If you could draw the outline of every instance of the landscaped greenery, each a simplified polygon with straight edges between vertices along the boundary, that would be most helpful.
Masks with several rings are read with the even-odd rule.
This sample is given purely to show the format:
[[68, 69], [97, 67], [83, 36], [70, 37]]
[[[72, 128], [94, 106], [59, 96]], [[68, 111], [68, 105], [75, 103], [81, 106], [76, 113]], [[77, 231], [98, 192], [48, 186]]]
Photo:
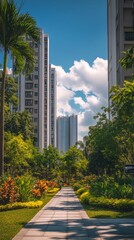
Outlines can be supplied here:
[[30, 209], [29, 208], [25, 209], [21, 209], [5, 211], [0, 212], [0, 239], [3, 240], [11, 240], [19, 231], [28, 221], [32, 219], [37, 212], [43, 207], [43, 205], [47, 204], [54, 195], [55, 194], [46, 194], [45, 198], [43, 200], [42, 198], [43, 204], [40, 208], [36, 208]]
[[134, 211], [128, 212], [123, 212], [117, 211], [107, 210], [95, 207], [92, 207], [87, 205], [83, 205], [84, 208], [87, 214], [90, 218], [134, 218]]

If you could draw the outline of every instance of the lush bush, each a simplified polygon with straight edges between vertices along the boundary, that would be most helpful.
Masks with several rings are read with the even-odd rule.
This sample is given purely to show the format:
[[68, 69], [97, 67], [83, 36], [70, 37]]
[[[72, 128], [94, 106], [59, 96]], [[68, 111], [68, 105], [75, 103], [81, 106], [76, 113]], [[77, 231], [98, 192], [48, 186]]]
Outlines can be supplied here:
[[31, 191], [33, 195], [35, 198], [39, 199], [44, 196], [45, 196], [45, 192], [47, 191], [48, 187], [48, 182], [45, 180], [37, 180], [35, 184], [33, 189]]
[[88, 190], [86, 187], [81, 187], [83, 188], [78, 189], [76, 192], [77, 195], [79, 196]]
[[5, 204], [17, 202], [27, 202], [35, 199], [39, 199], [42, 197], [44, 197], [46, 192], [56, 192], [60, 189], [57, 188], [57, 183], [56, 183], [52, 181], [40, 180], [36, 180], [32, 177], [27, 175], [24, 175], [20, 177], [19, 176], [14, 179], [10, 177], [5, 179], [2, 179], [0, 183], [0, 204]]
[[46, 181], [47, 185], [49, 189], [57, 188], [58, 186], [58, 184], [56, 182], [52, 181]]
[[74, 191], [76, 191], [82, 187], [84, 187], [79, 183], [74, 183], [72, 187], [73, 187]]
[[41, 201], [32, 201], [28, 202], [22, 202], [24, 203], [20, 202], [12, 203], [13, 204], [0, 205], [0, 211], [11, 210], [15, 209], [28, 208], [37, 208], [41, 206], [42, 206], [43, 202]]
[[84, 204], [86, 204], [92, 207], [94, 207], [108, 209], [116, 210], [121, 211], [133, 211], [134, 209], [134, 200], [126, 199], [109, 199], [102, 197], [94, 197], [89, 194], [89, 192], [84, 192], [86, 193], [83, 193], [80, 197], [81, 202]]
[[132, 189], [131, 185], [128, 184], [128, 185], [124, 183], [125, 184], [120, 185], [119, 183], [115, 182], [114, 178], [110, 177], [102, 177], [104, 178], [99, 178], [92, 182], [90, 186], [90, 189], [91, 195], [96, 197], [105, 196], [107, 198], [116, 198], [120, 199], [122, 198], [126, 198], [130, 199], [132, 196]]
[[95, 182], [98, 178], [96, 175], [92, 174], [87, 176], [86, 176], [81, 180], [81, 184], [84, 185], [89, 185], [93, 182]]
[[16, 202], [19, 198], [19, 190], [15, 183], [15, 181], [10, 177], [5, 180], [4, 181], [1, 185], [0, 190], [0, 203], [3, 204], [12, 203]]
[[32, 186], [33, 186], [35, 181], [34, 178], [28, 175], [24, 175], [20, 177], [19, 176], [15, 178], [15, 181], [17, 186], [19, 190], [19, 201], [22, 202], [33, 200], [33, 196], [31, 190]]
[[48, 188], [47, 193], [54, 193], [58, 192], [60, 188], [54, 188], [53, 189], [49, 189]]
[[89, 201], [90, 195], [89, 191], [85, 192], [80, 196], [80, 198], [81, 202], [84, 204], [89, 204]]

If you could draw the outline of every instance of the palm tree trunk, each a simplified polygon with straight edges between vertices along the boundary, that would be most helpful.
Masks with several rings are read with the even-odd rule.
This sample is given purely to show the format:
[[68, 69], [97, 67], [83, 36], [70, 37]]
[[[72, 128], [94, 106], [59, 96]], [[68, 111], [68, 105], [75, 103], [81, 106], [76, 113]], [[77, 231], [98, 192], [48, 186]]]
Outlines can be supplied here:
[[6, 75], [7, 59], [7, 52], [5, 49], [4, 54], [4, 64], [2, 78], [1, 92], [0, 97], [1, 95], [0, 104], [0, 176], [3, 176], [4, 174], [4, 112], [5, 96], [5, 87]]

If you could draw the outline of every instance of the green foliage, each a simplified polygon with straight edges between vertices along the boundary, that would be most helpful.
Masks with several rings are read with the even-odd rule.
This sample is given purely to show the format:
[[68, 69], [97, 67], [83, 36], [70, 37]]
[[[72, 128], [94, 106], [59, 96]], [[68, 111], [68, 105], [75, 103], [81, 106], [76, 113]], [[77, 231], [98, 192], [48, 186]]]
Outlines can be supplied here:
[[29, 175], [22, 175], [20, 178], [19, 176], [15, 178], [15, 182], [19, 190], [19, 201], [22, 202], [29, 201], [34, 198], [33, 197], [33, 196], [31, 192], [31, 189], [35, 182], [34, 178], [33, 178]]
[[47, 149], [44, 149], [43, 156], [43, 161], [45, 168], [45, 174], [44, 172], [45, 176], [44, 177], [48, 180], [55, 179], [58, 175], [60, 170], [61, 164], [61, 158], [59, 153], [57, 149], [58, 148], [55, 148], [51, 145], [49, 145]]
[[83, 186], [79, 183], [74, 183], [73, 186], [74, 191], [76, 191], [82, 187]]
[[82, 195], [81, 193], [80, 199], [83, 204], [89, 204], [89, 202], [90, 194], [88, 190], [86, 193], [85, 191]]
[[8, 113], [6, 116], [5, 123], [5, 130], [6, 132], [10, 132], [16, 136], [20, 134], [22, 135], [24, 140], [28, 140], [29, 139], [33, 140], [34, 135], [33, 130], [33, 125], [30, 113], [26, 110], [22, 111], [24, 112], [17, 112], [13, 113], [9, 112]]
[[10, 177], [2, 179], [1, 178], [0, 189], [0, 202], [1, 204], [5, 204], [17, 202], [27, 202], [35, 199], [39, 199], [45, 196], [47, 192], [55, 193], [56, 192], [59, 190], [57, 183], [56, 183], [53, 181], [46, 181], [44, 178], [43, 180], [35, 179], [29, 175], [27, 175], [25, 174], [20, 177], [18, 176], [15, 178], [14, 179]]
[[27, 40], [29, 36], [33, 41], [38, 42], [40, 38], [40, 32], [36, 24], [36, 22], [28, 13], [24, 14], [20, 14], [20, 7], [18, 8], [14, 0], [2, 0], [0, 3], [0, 48], [3, 52], [3, 69], [1, 81], [2, 82], [0, 90], [0, 175], [3, 176], [4, 174], [4, 120], [5, 110], [4, 112], [5, 102], [5, 91], [6, 77], [7, 73], [6, 71], [8, 59], [8, 54], [12, 55], [14, 62], [14, 72], [21, 72], [23, 69], [27, 73], [32, 72], [34, 68], [35, 64], [35, 53], [33, 48], [32, 48]]
[[15, 67], [16, 71], [20, 71], [25, 68], [26, 71], [32, 71], [34, 66], [33, 67], [34, 59], [34, 51], [26, 40], [25, 35], [28, 36], [32, 37], [32, 38], [35, 42], [39, 41], [39, 29], [38, 29], [35, 21], [28, 13], [24, 14], [20, 13], [20, 7], [17, 7], [17, 6], [13, 0], [9, 1], [8, 0], [4, 1], [0, 1], [0, 33], [1, 31], [0, 38], [0, 44], [3, 49], [7, 52], [11, 52], [11, 53], [14, 57], [15, 63]]
[[11, 175], [14, 176], [18, 174], [24, 173], [26, 168], [28, 168], [29, 167], [28, 162], [29, 159], [33, 158], [32, 145], [31, 141], [27, 140], [28, 141], [24, 141], [22, 135], [14, 136], [9, 133], [9, 134], [6, 135], [5, 152], [7, 160], [8, 159], [7, 163], [10, 170]]
[[32, 208], [38, 208], [42, 206], [43, 202], [44, 201], [39, 201], [39, 200], [37, 201], [22, 202], [16, 202], [11, 204], [1, 205], [0, 206], [0, 211], [4, 211], [18, 209], [27, 208], [31, 209]]
[[87, 204], [91, 207], [96, 207], [100, 208], [116, 210], [123, 211], [133, 211], [134, 209], [134, 200], [126, 199], [110, 199], [102, 197], [95, 197], [91, 196], [87, 191], [87, 193], [83, 193], [80, 197], [80, 199], [83, 204]]
[[121, 64], [124, 69], [130, 69], [131, 68], [132, 69], [134, 65], [134, 47], [132, 47], [126, 51], [123, 51], [124, 56], [120, 61]]
[[102, 178], [97, 178], [99, 179], [95, 181], [90, 184], [90, 192], [92, 196], [94, 196], [98, 197], [103, 196], [109, 198], [132, 198], [132, 186], [130, 185], [125, 184], [125, 183], [121, 185], [119, 183], [115, 182], [115, 179], [111, 177], [110, 178], [104, 177]]
[[83, 187], [79, 189], [76, 191], [76, 194], [79, 196], [81, 196], [81, 194], [84, 194], [82, 193], [87, 192], [87, 188], [85, 187]]
[[[18, 103], [18, 99], [16, 94], [17, 90], [17, 84], [15, 78], [14, 78], [10, 76], [6, 76], [5, 89], [5, 110], [9, 112], [9, 108], [10, 106], [8, 105], [12, 105], [16, 106]], [[1, 89], [2, 85], [1, 87], [2, 82], [0, 80], [0, 91]], [[2, 74], [2, 73], [0, 74], [1, 76]], [[1, 95], [1, 90], [0, 93]]]
[[76, 148], [77, 147], [73, 146], [66, 152], [65, 157], [65, 163], [66, 173], [66, 177], [69, 184], [72, 178], [76, 179], [78, 178], [82, 178], [83, 175], [86, 174], [87, 170], [87, 163], [88, 163], [86, 158], [84, 156], [81, 150]]

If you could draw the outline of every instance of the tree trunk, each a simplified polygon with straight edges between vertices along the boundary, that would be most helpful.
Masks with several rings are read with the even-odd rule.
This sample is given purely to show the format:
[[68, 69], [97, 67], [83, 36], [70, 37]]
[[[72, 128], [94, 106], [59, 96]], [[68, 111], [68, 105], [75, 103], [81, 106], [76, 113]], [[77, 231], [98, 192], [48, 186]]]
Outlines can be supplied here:
[[0, 176], [4, 176], [4, 112], [5, 96], [5, 88], [6, 74], [7, 58], [7, 52], [5, 49], [4, 56], [4, 64], [2, 78], [1, 92], [0, 95], [1, 96], [0, 103]]

